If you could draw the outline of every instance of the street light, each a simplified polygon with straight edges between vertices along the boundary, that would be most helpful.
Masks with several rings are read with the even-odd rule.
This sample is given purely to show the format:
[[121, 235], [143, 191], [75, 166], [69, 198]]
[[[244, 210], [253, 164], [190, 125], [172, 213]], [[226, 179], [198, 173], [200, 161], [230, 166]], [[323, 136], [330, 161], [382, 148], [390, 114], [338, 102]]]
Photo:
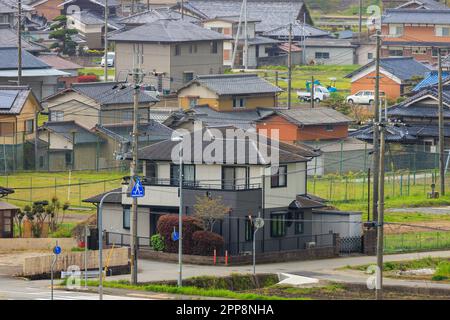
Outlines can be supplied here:
[[105, 194], [101, 198], [98, 210], [98, 232], [99, 248], [98, 253], [99, 251], [99, 289], [98, 287], [99, 293], [99, 300], [103, 300], [103, 276], [102, 272], [103, 266], [103, 259], [102, 255], [103, 247], [103, 236], [102, 217], [103, 201], [109, 196], [115, 194], [127, 194], [127, 192], [112, 191]]
[[[177, 284], [180, 288], [182, 285], [182, 205], [183, 199], [182, 195], [183, 179], [183, 172], [182, 149], [182, 144], [180, 144], [179, 157], [179, 225], [178, 242], [179, 244], [178, 253], [179, 271]], [[174, 136], [171, 140], [175, 142], [183, 142], [183, 136]]]

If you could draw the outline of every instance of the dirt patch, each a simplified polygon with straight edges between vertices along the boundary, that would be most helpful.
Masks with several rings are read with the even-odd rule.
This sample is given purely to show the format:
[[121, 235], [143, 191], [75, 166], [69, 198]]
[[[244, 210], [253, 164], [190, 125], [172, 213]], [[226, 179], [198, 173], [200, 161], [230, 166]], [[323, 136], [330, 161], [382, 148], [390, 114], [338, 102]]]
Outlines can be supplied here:
[[[275, 286], [251, 291], [250, 292], [267, 295], [274, 295], [289, 298], [308, 298], [316, 300], [375, 300], [375, 292], [372, 290], [368, 290], [366, 286], [353, 284], [330, 284], [322, 287], [303, 288], [284, 286]], [[405, 290], [399, 290], [395, 288], [389, 288], [385, 287], [383, 294], [384, 299], [391, 300], [449, 300], [450, 296], [446, 293], [428, 294], [419, 294]]]
[[397, 234], [408, 233], [419, 232], [436, 231], [440, 230], [434, 230], [429, 228], [441, 229], [443, 231], [450, 231], [450, 221], [443, 221], [439, 221], [417, 222], [408, 222], [408, 226], [395, 224], [385, 224], [384, 233], [387, 234]]
[[0, 274], [14, 275], [22, 271], [23, 266], [25, 258], [40, 256], [44, 255], [48, 255], [50, 253], [47, 251], [27, 251], [5, 252], [0, 252]]

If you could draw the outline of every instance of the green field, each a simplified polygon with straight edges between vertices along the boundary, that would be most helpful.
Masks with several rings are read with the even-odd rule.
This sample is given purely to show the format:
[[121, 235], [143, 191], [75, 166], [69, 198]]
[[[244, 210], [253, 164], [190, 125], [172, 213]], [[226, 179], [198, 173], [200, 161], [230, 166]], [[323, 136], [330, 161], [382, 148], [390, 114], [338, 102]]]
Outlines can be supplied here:
[[[90, 74], [93, 74], [99, 77], [102, 76], [104, 76], [104, 68], [102, 67], [91, 67], [89, 68], [84, 68], [79, 71], [81, 75], [82, 74], [86, 75]], [[110, 78], [116, 76], [115, 75], [115, 69], [113, 68], [108, 68], [108, 77], [110, 80], [114, 80]]]
[[61, 202], [68, 202], [73, 206], [90, 206], [81, 200], [121, 186], [121, 178], [128, 173], [110, 172], [72, 172], [69, 176], [69, 172], [59, 173], [22, 173], [6, 176], [0, 176], [0, 185], [5, 187], [14, 188], [16, 192], [6, 198], [7, 201], [16, 205], [22, 207], [35, 201], [45, 200], [49, 200], [56, 195]]

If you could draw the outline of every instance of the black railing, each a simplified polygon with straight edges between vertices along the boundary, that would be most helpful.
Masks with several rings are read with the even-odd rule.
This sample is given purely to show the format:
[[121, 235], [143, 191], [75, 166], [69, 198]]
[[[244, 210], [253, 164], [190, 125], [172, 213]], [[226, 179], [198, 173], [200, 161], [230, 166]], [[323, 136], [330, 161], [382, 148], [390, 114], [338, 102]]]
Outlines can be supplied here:
[[[305, 235], [288, 237], [274, 238], [256, 241], [255, 245], [257, 253], [270, 252], [291, 251], [318, 248], [330, 248], [336, 246], [334, 234], [327, 234], [313, 235], [303, 236]], [[253, 248], [253, 241], [242, 241], [238, 242], [225, 243], [225, 248], [216, 254], [223, 256], [225, 255], [225, 250], [227, 250], [229, 255], [251, 255]], [[122, 247], [130, 245], [130, 235], [112, 232], [105, 232], [105, 239], [106, 245], [113, 245]], [[150, 237], [137, 237], [138, 239], [137, 244], [139, 249], [150, 249]]]
[[[212, 184], [207, 181], [195, 181], [183, 180], [183, 187], [187, 189], [217, 190], [233, 191], [252, 190], [261, 189], [261, 184], [257, 183], [235, 184], [226, 183], [222, 184]], [[179, 187], [179, 179], [170, 179], [154, 178], [144, 177], [140, 179], [144, 186], [164, 186]], [[129, 177], [123, 177], [123, 184], [129, 184]]]

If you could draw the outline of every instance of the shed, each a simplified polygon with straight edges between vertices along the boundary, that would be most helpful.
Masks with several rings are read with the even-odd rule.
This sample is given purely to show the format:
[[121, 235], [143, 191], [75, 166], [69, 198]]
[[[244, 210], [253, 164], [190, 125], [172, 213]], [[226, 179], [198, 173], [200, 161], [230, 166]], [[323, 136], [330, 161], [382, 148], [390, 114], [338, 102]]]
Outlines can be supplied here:
[[13, 221], [15, 216], [19, 210], [19, 208], [6, 202], [0, 202], [0, 238], [13, 238], [14, 236], [14, 225]]

